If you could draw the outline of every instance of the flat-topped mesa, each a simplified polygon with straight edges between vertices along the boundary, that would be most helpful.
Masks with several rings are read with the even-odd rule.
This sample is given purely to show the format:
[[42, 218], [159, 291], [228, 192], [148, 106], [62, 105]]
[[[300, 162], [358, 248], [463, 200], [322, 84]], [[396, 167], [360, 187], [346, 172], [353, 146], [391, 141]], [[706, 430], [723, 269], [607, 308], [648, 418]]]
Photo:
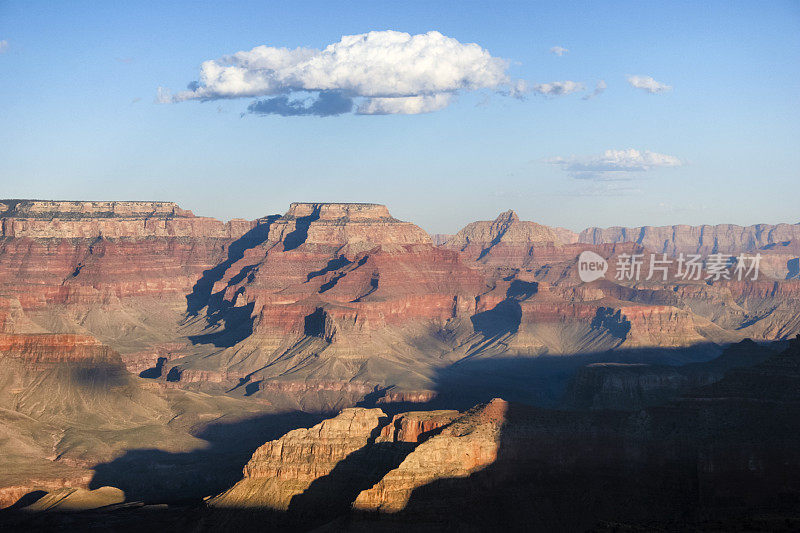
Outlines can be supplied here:
[[121, 201], [55, 201], [33, 200], [0, 200], [0, 237], [29, 238], [40, 239], [67, 238], [74, 239], [167, 237], [238, 238], [254, 226], [253, 222], [235, 219], [227, 223], [208, 217], [196, 217], [191, 211], [182, 209], [175, 202]]
[[320, 221], [329, 220], [340, 220], [345, 219], [350, 221], [367, 220], [400, 222], [391, 216], [386, 205], [367, 203], [317, 203], [295, 202], [290, 204], [290, 208], [284, 218], [314, 217]]
[[161, 218], [184, 217], [195, 217], [191, 211], [181, 209], [175, 202], [140, 201], [56, 201], [34, 200], [0, 200], [0, 217], [39, 218], [51, 219], [55, 218], [64, 219], [130, 217], [148, 217]]
[[350, 246], [350, 252], [356, 253], [380, 245], [401, 245], [432, 244], [430, 236], [423, 230], [412, 223], [401, 221], [391, 216], [386, 206], [378, 204], [358, 203], [292, 203], [288, 212], [274, 222], [270, 232], [270, 238], [283, 242], [285, 250], [292, 250], [303, 244], [315, 248]]

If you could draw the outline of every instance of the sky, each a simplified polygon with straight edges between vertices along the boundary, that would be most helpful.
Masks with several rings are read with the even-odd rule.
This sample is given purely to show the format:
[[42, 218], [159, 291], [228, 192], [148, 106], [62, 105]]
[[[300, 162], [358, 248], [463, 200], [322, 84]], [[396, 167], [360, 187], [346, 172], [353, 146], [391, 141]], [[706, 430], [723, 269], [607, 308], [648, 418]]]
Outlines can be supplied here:
[[514, 209], [522, 219], [578, 230], [590, 226], [800, 222], [797, 194], [800, 169], [800, 1], [648, 2], [301, 2], [52, 2], [0, 0], [0, 197], [81, 200], [166, 200], [207, 217], [249, 219], [286, 211], [292, 201], [344, 201], [385, 203], [395, 217], [415, 222], [431, 233], [454, 233], [470, 221], [494, 219], [503, 210]]

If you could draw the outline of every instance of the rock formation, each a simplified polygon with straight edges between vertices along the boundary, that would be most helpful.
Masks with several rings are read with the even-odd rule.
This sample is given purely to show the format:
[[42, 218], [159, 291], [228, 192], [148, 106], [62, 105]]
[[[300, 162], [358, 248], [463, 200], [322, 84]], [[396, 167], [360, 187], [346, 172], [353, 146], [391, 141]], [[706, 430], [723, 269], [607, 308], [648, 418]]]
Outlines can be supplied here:
[[375, 483], [387, 472], [396, 467], [411, 450], [449, 424], [459, 413], [454, 411], [411, 412], [396, 416], [391, 420], [379, 409], [350, 408], [344, 410], [337, 416], [307, 429], [297, 429], [258, 448], [243, 469], [244, 478], [227, 491], [207, 501], [207, 505], [218, 512], [214, 515], [216, 522], [227, 523], [225, 510], [267, 510], [287, 512], [290, 521], [308, 524], [323, 522], [347, 512], [359, 492]]
[[[315, 487], [324, 487], [352, 505], [340, 505], [326, 516], [329, 529], [352, 531], [401, 527], [435, 529], [441, 527], [557, 529], [584, 530], [609, 520], [629, 528], [670, 524], [684, 527], [714, 519], [723, 530], [743, 517], [753, 517], [765, 510], [789, 520], [794, 501], [788, 495], [797, 493], [800, 457], [794, 445], [800, 389], [800, 337], [786, 350], [750, 367], [731, 369], [715, 384], [687, 390], [685, 399], [629, 413], [618, 411], [571, 412], [540, 409], [496, 399], [463, 413], [429, 414], [424, 420], [442, 420], [435, 433], [405, 449], [395, 467], [386, 469], [373, 484], [356, 493], [353, 488], [369, 480], [381, 441], [398, 443], [403, 420], [419, 417], [417, 413], [401, 414], [381, 430], [382, 413], [364, 409], [350, 410], [309, 430], [297, 430], [259, 449], [245, 469], [245, 480], [211, 502], [212, 507], [224, 501], [228, 506], [279, 506], [288, 510], [287, 520], [303, 520], [304, 515], [291, 504], [313, 496]], [[725, 355], [720, 364], [731, 364], [761, 355], [751, 353], [753, 343], [744, 343]], [[344, 491], [345, 479], [354, 483]]]
[[680, 253], [706, 255], [714, 253], [736, 254], [746, 252], [751, 253], [768, 246], [800, 239], [800, 224], [789, 224], [741, 226], [726, 224], [717, 225], [689, 226], [688, 225], [596, 228], [588, 228], [579, 233], [578, 242], [592, 244], [635, 242], [655, 252], [675, 255]]
[[521, 221], [514, 211], [503, 212], [493, 221], [472, 222], [444, 243], [444, 247], [460, 251], [468, 255], [471, 259], [492, 264], [501, 264], [509, 266], [518, 266], [520, 262], [531, 253], [531, 249], [536, 246], [570, 244], [577, 241], [577, 235], [562, 228], [553, 228], [529, 221]]

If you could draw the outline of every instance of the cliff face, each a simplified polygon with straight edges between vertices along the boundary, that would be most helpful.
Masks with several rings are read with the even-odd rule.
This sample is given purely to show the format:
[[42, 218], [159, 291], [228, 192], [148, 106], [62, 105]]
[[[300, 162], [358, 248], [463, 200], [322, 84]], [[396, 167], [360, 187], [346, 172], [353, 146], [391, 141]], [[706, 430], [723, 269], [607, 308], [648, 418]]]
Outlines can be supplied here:
[[[93, 334], [123, 353], [140, 353], [155, 345], [177, 340], [186, 309], [186, 298], [206, 270], [211, 269], [225, 258], [229, 246], [251, 233], [258, 223], [240, 220], [223, 223], [214, 219], [198, 217], [170, 202], [84, 202], [4, 200], [0, 202], [0, 331], [23, 333], [44, 332]], [[154, 357], [140, 364], [147, 369], [157, 363]]]
[[657, 227], [653, 226], [634, 227], [588, 228], [579, 233], [578, 242], [592, 244], [627, 242], [635, 242], [655, 252], [676, 255], [680, 253], [707, 255], [713, 253], [735, 254], [745, 252], [754, 252], [767, 246], [800, 239], [800, 224], [781, 224], [775, 225], [761, 224], [750, 226], [742, 226], [723, 224], [714, 226], [707, 225], [699, 226], [678, 225]]
[[412, 412], [396, 416], [391, 420], [379, 409], [350, 408], [344, 410], [337, 416], [307, 429], [297, 429], [258, 448], [243, 469], [244, 478], [227, 491], [208, 501], [208, 505], [214, 509], [258, 508], [286, 511], [305, 519], [324, 519], [334, 517], [347, 509], [360, 490], [371, 485], [386, 472], [397, 466], [409, 451], [447, 425], [459, 414], [455, 411]]
[[243, 470], [244, 478], [232, 488], [209, 502], [212, 507], [264, 507], [283, 510], [288, 509], [293, 498], [306, 492], [312, 483], [320, 478], [330, 475], [334, 468], [347, 457], [368, 445], [375, 438], [375, 434], [388, 419], [380, 409], [355, 409], [346, 409], [336, 417], [325, 421], [311, 428], [294, 430], [277, 440], [266, 443], [257, 449]]
[[236, 220], [226, 223], [210, 218], [196, 217], [189, 211], [181, 209], [173, 202], [78, 202], [22, 200], [1, 200], [0, 208], [1, 237], [45, 239], [141, 238], [148, 237], [183, 237], [236, 238], [249, 229], [250, 223], [243, 220]]

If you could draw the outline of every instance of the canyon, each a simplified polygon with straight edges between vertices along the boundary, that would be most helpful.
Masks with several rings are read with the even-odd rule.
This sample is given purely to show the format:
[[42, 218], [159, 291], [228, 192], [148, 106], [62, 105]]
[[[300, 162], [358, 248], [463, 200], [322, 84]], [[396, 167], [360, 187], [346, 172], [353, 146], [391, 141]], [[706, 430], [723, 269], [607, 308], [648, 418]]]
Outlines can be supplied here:
[[[748, 485], [737, 497], [748, 505], [762, 505], [758, 491], [771, 495], [779, 456], [790, 474], [798, 465], [788, 445], [798, 398], [796, 367], [800, 314], [800, 225], [590, 228], [579, 233], [522, 220], [511, 210], [490, 221], [472, 222], [454, 235], [430, 235], [415, 224], [394, 219], [385, 205], [346, 203], [292, 203], [285, 214], [225, 222], [193, 214], [170, 202], [95, 202], [0, 200], [0, 447], [9, 464], [0, 475], [0, 507], [21, 508], [26, 494], [50, 492], [38, 513], [56, 515], [62, 498], [91, 502], [100, 488], [130, 502], [200, 505], [207, 524], [232, 527], [257, 515], [282, 527], [297, 525], [341, 529], [410, 523], [434, 528], [456, 509], [475, 509], [460, 518], [485, 527], [490, 516], [516, 527], [524, 517], [538, 516], [534, 529], [583, 528], [614, 518], [612, 496], [637, 500], [624, 521], [663, 520], [675, 508], [709, 511], [693, 521], [723, 514], [724, 491]], [[757, 279], [712, 279], [704, 262], [701, 278], [616, 279], [613, 265], [626, 256], [759, 253], [762, 267]], [[672, 475], [663, 505], [639, 499], [633, 488], [591, 496], [593, 508], [558, 477], [563, 473], [596, 487], [665, 469]], [[588, 250], [609, 263], [606, 277], [582, 283], [577, 258]], [[678, 501], [691, 465], [704, 474], [689, 503]], [[559, 523], [561, 505], [582, 505], [581, 520]], [[522, 489], [542, 499], [523, 506], [513, 494]], [[779, 493], [797, 494], [798, 488], [781, 476]], [[596, 475], [597, 464], [610, 474], [603, 482]], [[568, 495], [558, 502], [543, 487]], [[185, 523], [182, 509], [168, 518]], [[775, 438], [757, 440], [758, 428]]]

